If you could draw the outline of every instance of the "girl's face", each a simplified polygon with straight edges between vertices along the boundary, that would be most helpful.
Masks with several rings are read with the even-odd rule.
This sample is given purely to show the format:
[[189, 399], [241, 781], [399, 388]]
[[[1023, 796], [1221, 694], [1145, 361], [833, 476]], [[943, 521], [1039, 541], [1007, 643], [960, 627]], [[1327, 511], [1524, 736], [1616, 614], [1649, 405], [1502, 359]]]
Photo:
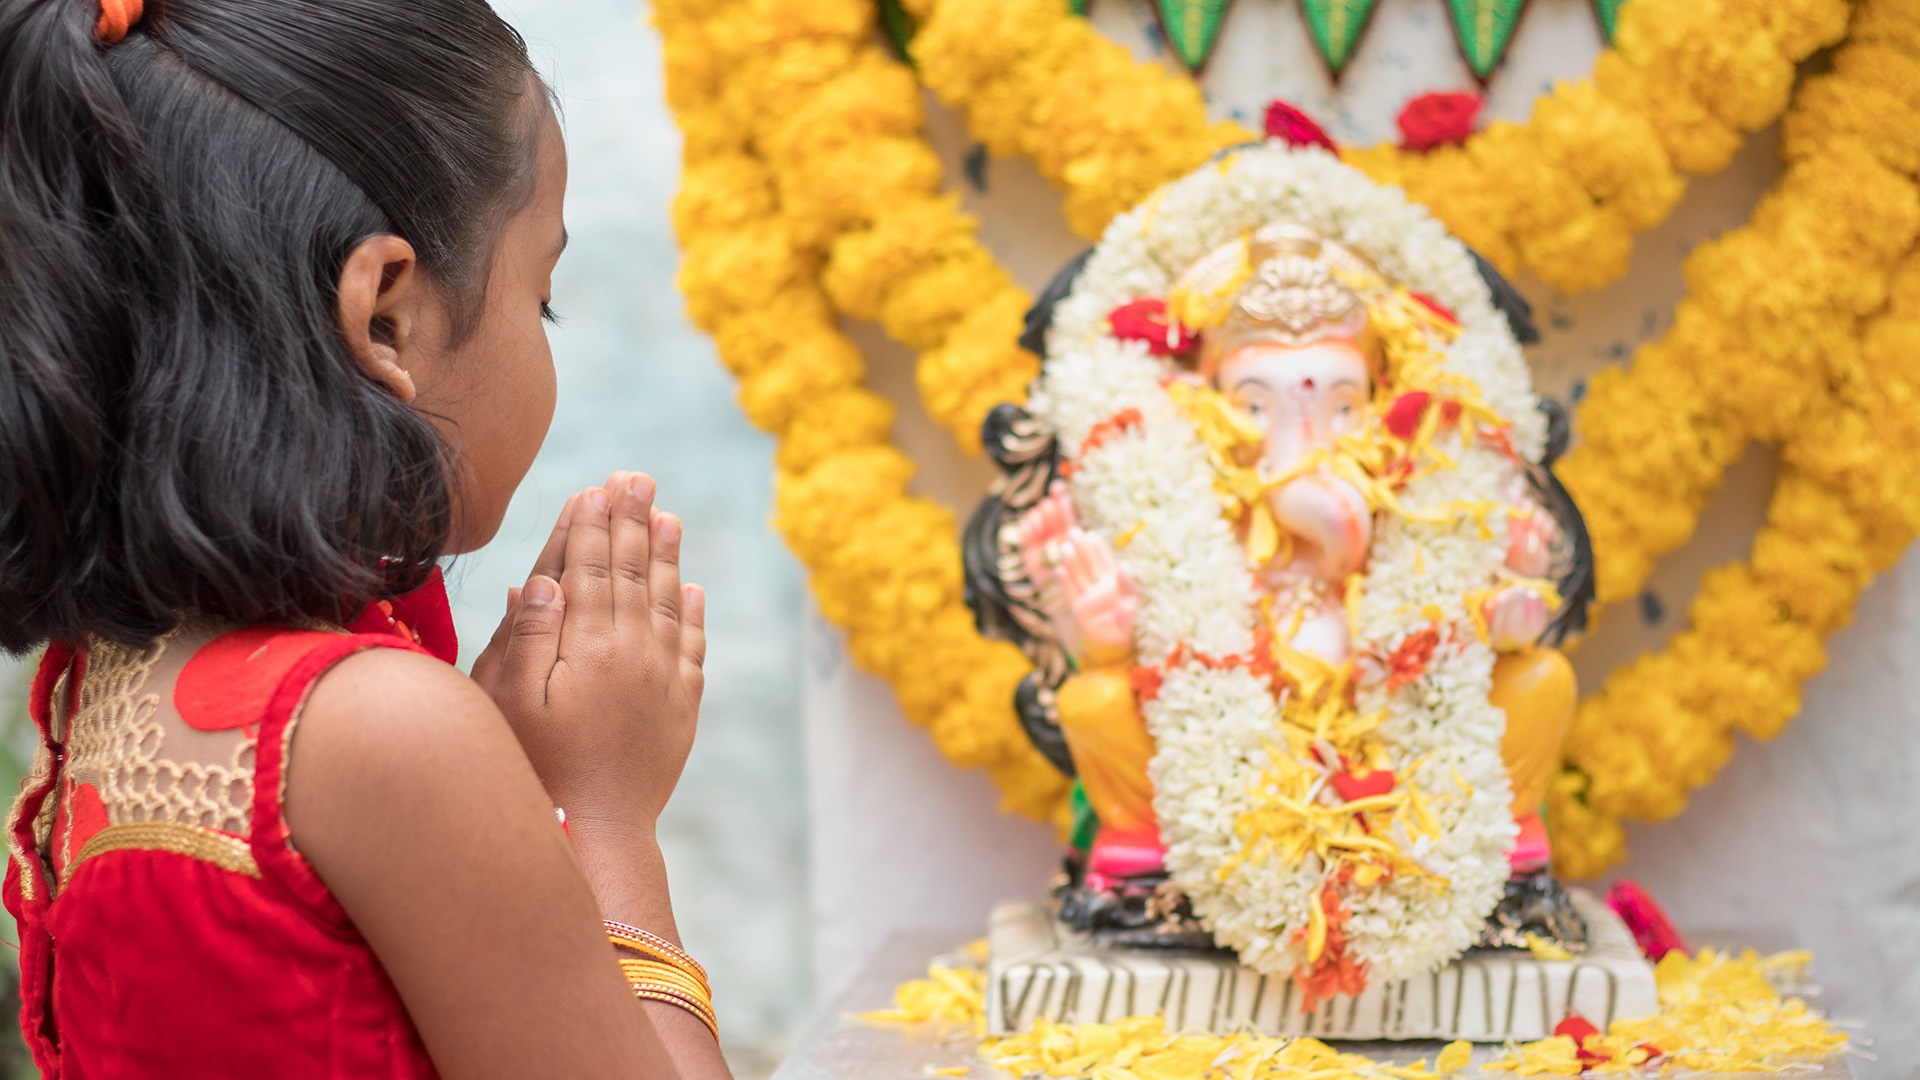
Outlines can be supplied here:
[[553, 419], [556, 396], [555, 372], [544, 321], [551, 316], [552, 273], [567, 241], [563, 212], [568, 163], [560, 126], [550, 110], [543, 108], [537, 140], [537, 174], [532, 199], [506, 222], [495, 247], [477, 321], [455, 348], [434, 350], [430, 343], [452, 341], [452, 312], [422, 313], [421, 344], [429, 346], [406, 364], [417, 391], [412, 405], [431, 420], [459, 454], [454, 494], [454, 530], [447, 553], [469, 552], [482, 546], [495, 536], [513, 494], [528, 471]]

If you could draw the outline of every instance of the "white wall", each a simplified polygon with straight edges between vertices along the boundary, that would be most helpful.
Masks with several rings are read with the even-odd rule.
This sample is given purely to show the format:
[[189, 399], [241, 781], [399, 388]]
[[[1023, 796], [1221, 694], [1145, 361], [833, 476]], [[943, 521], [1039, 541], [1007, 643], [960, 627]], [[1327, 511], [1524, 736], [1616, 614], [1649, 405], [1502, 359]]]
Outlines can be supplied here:
[[[1674, 823], [1633, 828], [1631, 874], [1667, 905], [1685, 931], [1770, 948], [1798, 942], [1815, 948], [1834, 1014], [1869, 1022], [1884, 1062], [1860, 1065], [1863, 1076], [1909, 1076], [1920, 1052], [1920, 853], [1920, 669], [1902, 660], [1920, 650], [1920, 564], [1911, 558], [1867, 593], [1856, 623], [1833, 640], [1831, 668], [1808, 686], [1805, 715], [1772, 745], [1743, 742], [1721, 777]], [[850, 669], [839, 635], [813, 617], [803, 645], [816, 989], [828, 1001], [893, 928], [980, 926], [995, 899], [1041, 893], [1057, 857], [1048, 829], [997, 816], [985, 777], [956, 773], [901, 717], [885, 687]], [[1426, 90], [1467, 88], [1472, 80], [1453, 48], [1441, 0], [1381, 0], [1372, 29], [1340, 87], [1325, 78], [1296, 5], [1282, 0], [1239, 0], [1204, 82], [1216, 111], [1257, 125], [1266, 101], [1283, 96], [1319, 116], [1339, 140], [1364, 144], [1397, 136], [1392, 119], [1406, 99]], [[1755, 140], [1725, 174], [1695, 184], [1670, 224], [1641, 238], [1630, 277], [1598, 292], [1565, 299], [1533, 281], [1520, 283], [1536, 306], [1546, 340], [1529, 350], [1540, 390], [1564, 399], [1584, 378], [1666, 328], [1682, 288], [1678, 264], [1691, 245], [1743, 222], [1779, 169], [1770, 132]], [[1576, 657], [1585, 684], [1671, 633], [1704, 569], [1744, 555], [1772, 482], [1770, 455], [1757, 450], [1733, 470], [1693, 545], [1669, 558], [1649, 586], [1667, 613], [1652, 625], [1629, 606], [1614, 610]], [[985, 222], [984, 240], [1030, 289], [1083, 246], [1060, 223], [1057, 198], [1024, 162], [995, 161], [984, 193], [952, 180]], [[1534, 0], [1489, 94], [1493, 114], [1519, 120], [1553, 80], [1587, 73], [1602, 44], [1588, 0]], [[903, 407], [898, 436], [922, 464], [921, 490], [967, 512], [991, 477], [984, 465], [962, 457], [913, 405], [908, 355], [868, 334], [879, 383]], [[1098, 0], [1095, 22], [1144, 56], [1153, 54], [1150, 11], [1143, 0]], [[954, 178], [969, 146], [955, 118], [936, 107], [930, 122]]]

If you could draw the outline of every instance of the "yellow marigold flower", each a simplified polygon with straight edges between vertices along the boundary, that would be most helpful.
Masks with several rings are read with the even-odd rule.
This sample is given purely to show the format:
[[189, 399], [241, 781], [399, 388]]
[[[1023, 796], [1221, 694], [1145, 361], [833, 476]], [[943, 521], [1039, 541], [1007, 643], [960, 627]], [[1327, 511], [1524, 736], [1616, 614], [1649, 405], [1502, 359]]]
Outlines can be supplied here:
[[758, 427], [776, 433], [784, 431], [800, 404], [814, 397], [858, 383], [865, 369], [857, 348], [841, 334], [818, 333], [791, 341], [776, 360], [743, 377], [740, 387], [740, 404], [750, 420]]
[[886, 207], [892, 200], [937, 189], [943, 172], [940, 159], [922, 139], [887, 137], [827, 150], [812, 156], [781, 178], [781, 205], [802, 246], [824, 248], [841, 228], [870, 220], [877, 209]]
[[832, 247], [821, 281], [838, 309], [854, 317], [877, 322], [889, 291], [898, 280], [919, 266], [971, 244], [978, 220], [960, 210], [957, 197], [930, 194], [879, 208], [868, 228], [844, 233]]
[[818, 290], [796, 282], [791, 282], [762, 304], [733, 313], [712, 331], [722, 363], [737, 377], [744, 378], [775, 362], [791, 343], [817, 335], [833, 335], [839, 333], [832, 311]]
[[932, 263], [898, 282], [883, 301], [880, 319], [889, 336], [915, 349], [930, 349], [939, 345], [970, 312], [1009, 295], [1015, 295], [1023, 308], [1026, 298], [997, 267], [985, 250], [975, 247]]
[[695, 21], [677, 17], [657, 3], [654, 8], [654, 20], [671, 43], [662, 51], [667, 103], [676, 113], [696, 107], [714, 92], [720, 76], [719, 64], [704, 31]]
[[800, 402], [787, 425], [777, 453], [777, 465], [784, 471], [802, 474], [834, 454], [864, 447], [884, 445], [890, 437], [896, 411], [890, 401], [861, 387], [848, 387]]
[[746, 144], [746, 131], [720, 102], [706, 102], [680, 111], [676, 119], [682, 135], [683, 157], [687, 162], [696, 162], [742, 150]]
[[710, 329], [729, 313], [767, 304], [803, 270], [785, 229], [770, 223], [756, 227], [709, 235], [685, 249], [678, 281], [687, 301], [688, 315], [696, 325]]
[[757, 159], [744, 153], [712, 157], [685, 169], [681, 187], [672, 204], [672, 216], [676, 233], [683, 246], [698, 243], [705, 233], [735, 229], [774, 215], [777, 211], [769, 172]]
[[1617, 212], [1627, 230], [1644, 230], [1664, 220], [1684, 193], [1684, 184], [1660, 145], [1657, 134], [1645, 117], [1604, 96], [1590, 81], [1556, 86], [1554, 92], [1540, 99], [1528, 124], [1548, 157], [1568, 172], [1597, 202]]
[[768, 157], [793, 164], [834, 147], [861, 144], [874, 137], [916, 137], [925, 121], [921, 95], [910, 70], [890, 60], [878, 45], [858, 51], [848, 66], [818, 88], [813, 95], [790, 110], [775, 110], [761, 144]]

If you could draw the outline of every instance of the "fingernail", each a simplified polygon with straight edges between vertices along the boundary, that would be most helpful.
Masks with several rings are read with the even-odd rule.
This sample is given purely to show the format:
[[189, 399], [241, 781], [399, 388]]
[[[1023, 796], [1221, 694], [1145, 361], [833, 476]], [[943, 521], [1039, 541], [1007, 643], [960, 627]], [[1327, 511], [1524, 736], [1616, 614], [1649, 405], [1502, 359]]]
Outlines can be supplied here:
[[609, 502], [606, 491], [596, 488], [587, 492], [588, 501], [596, 511], [603, 512], [607, 511], [609, 507]]
[[652, 478], [644, 474], [637, 474], [629, 483], [629, 491], [634, 497], [644, 501], [650, 501], [656, 492], [656, 483]]
[[675, 515], [668, 513], [660, 515], [656, 528], [657, 534], [662, 541], [671, 543], [679, 540], [681, 533], [681, 522]]
[[550, 579], [543, 576], [537, 576], [529, 580], [522, 593], [523, 602], [532, 607], [545, 607], [551, 605], [558, 595], [556, 584]]
[[695, 584], [686, 587], [686, 594], [684, 604], [685, 609], [688, 613], [697, 615], [704, 610], [705, 600], [705, 591], [703, 586]]

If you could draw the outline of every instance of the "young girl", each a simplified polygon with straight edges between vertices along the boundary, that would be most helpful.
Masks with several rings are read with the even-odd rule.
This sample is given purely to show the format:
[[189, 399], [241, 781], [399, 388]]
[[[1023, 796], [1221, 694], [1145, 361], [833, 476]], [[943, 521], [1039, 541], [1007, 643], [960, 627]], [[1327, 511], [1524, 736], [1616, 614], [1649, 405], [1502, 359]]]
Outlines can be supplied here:
[[43, 749], [10, 819], [6, 903], [20, 921], [24, 1034], [45, 1077], [724, 1077], [703, 973], [679, 949], [654, 824], [688, 756], [702, 687], [703, 594], [679, 581], [680, 521], [656, 508], [650, 479], [625, 472], [573, 498], [471, 679], [458, 673], [436, 560], [487, 543], [551, 422], [555, 378], [541, 323], [562, 246], [566, 153], [551, 105], [518, 37], [479, 0], [148, 0], [0, 0], [0, 648], [48, 647], [31, 702]]

